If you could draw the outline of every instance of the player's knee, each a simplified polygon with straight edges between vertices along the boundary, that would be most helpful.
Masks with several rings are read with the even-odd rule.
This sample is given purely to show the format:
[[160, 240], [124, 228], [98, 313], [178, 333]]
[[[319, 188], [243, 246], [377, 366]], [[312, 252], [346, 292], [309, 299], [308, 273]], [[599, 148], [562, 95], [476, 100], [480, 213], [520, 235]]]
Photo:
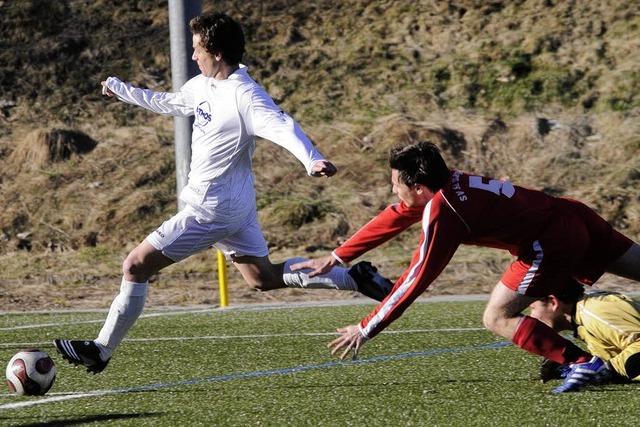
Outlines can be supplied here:
[[492, 310], [486, 309], [483, 315], [483, 324], [485, 328], [493, 332], [497, 332], [499, 328], [500, 320], [500, 316]]
[[127, 257], [123, 263], [122, 267], [123, 275], [127, 278], [134, 281], [139, 282], [143, 282], [148, 280], [151, 274], [147, 269], [144, 264], [143, 260], [138, 257], [133, 253], [130, 253]]
[[125, 277], [135, 275], [135, 272], [139, 270], [138, 266], [136, 265], [136, 261], [129, 255], [124, 261], [122, 265], [122, 272]]

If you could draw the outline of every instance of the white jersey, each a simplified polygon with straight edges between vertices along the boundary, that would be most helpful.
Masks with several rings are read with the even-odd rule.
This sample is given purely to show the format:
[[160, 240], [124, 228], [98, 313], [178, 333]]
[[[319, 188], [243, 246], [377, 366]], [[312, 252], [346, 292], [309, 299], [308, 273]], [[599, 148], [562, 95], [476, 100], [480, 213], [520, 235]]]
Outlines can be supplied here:
[[242, 213], [255, 209], [255, 194], [252, 170], [252, 157], [255, 147], [255, 135], [270, 140], [291, 152], [304, 165], [309, 175], [314, 163], [324, 159], [295, 121], [280, 109], [261, 86], [250, 77], [245, 66], [241, 65], [228, 79], [220, 80], [206, 77], [202, 74], [191, 79], [177, 92], [159, 92], [137, 88], [114, 77], [109, 77], [106, 81], [107, 86], [121, 101], [140, 106], [160, 114], [187, 117], [195, 114], [192, 134], [190, 171], [187, 184], [179, 196], [181, 200], [200, 211], [206, 220], [233, 218]]

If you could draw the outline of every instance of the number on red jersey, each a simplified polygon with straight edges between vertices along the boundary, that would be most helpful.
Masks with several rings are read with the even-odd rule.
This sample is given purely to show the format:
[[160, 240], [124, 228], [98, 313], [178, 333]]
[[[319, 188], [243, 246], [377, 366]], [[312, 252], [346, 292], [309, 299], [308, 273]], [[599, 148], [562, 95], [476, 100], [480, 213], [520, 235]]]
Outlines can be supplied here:
[[490, 179], [488, 183], [483, 182], [483, 177], [477, 176], [469, 176], [469, 187], [482, 190], [491, 192], [497, 195], [502, 195], [511, 198], [515, 193], [515, 188], [510, 181], [503, 181], [495, 179]]

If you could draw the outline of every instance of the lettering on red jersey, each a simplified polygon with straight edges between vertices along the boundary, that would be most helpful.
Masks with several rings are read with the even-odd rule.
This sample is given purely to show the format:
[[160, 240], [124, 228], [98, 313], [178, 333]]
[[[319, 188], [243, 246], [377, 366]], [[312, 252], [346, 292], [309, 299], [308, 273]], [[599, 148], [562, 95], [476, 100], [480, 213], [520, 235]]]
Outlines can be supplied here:
[[451, 179], [451, 187], [455, 192], [461, 202], [468, 200], [466, 193], [463, 190], [460, 183], [460, 177], [462, 174], [461, 172], [457, 170], [453, 172]]
[[[542, 192], [514, 186], [510, 181], [468, 174], [453, 169], [449, 180], [424, 208], [419, 244], [407, 269], [396, 282], [392, 292], [360, 324], [361, 331], [365, 337], [373, 337], [400, 315], [438, 276], [447, 265], [460, 244], [470, 244], [509, 250], [516, 256], [523, 247], [530, 248], [530, 242], [545, 228], [555, 212], [556, 199]], [[404, 230], [411, 224], [419, 220], [415, 211], [397, 208], [388, 208], [362, 228], [342, 246], [334, 251], [339, 255], [351, 260], [385, 241]]]

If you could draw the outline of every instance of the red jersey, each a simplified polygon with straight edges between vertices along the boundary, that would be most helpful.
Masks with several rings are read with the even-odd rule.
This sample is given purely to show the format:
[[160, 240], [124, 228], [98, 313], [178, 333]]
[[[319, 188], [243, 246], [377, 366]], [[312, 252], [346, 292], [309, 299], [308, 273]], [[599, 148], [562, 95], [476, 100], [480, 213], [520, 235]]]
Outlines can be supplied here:
[[516, 186], [507, 181], [467, 174], [459, 171], [452, 171], [450, 178], [443, 188], [439, 190], [425, 207], [409, 208], [403, 203], [395, 204], [388, 207], [359, 230], [348, 240], [334, 251], [334, 256], [343, 262], [348, 262], [386, 241], [418, 221], [422, 222], [419, 244], [412, 257], [411, 264], [396, 282], [392, 291], [371, 313], [360, 322], [361, 331], [365, 337], [371, 338], [402, 314], [407, 307], [435, 280], [449, 262], [461, 243], [505, 249], [516, 255], [543, 231], [552, 218], [558, 199], [541, 192]]

